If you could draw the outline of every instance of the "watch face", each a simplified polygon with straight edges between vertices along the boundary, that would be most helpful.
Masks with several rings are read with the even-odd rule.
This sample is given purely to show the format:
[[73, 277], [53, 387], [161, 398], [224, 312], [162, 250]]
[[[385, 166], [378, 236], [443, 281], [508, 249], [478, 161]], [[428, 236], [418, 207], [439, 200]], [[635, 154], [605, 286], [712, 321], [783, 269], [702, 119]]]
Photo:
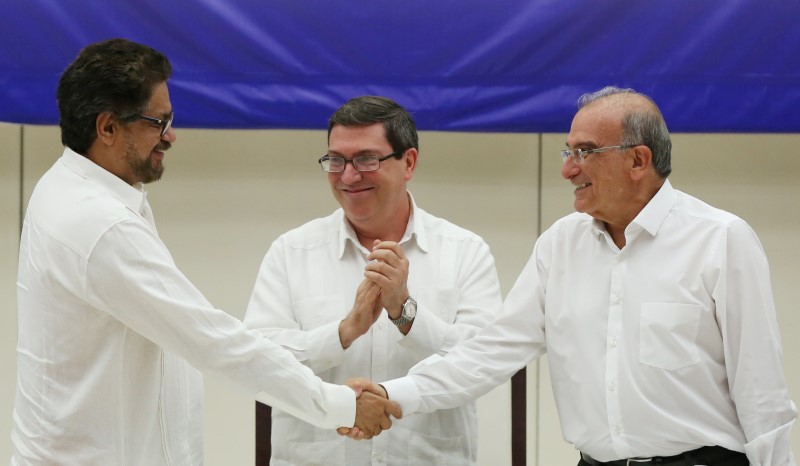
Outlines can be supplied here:
[[409, 297], [406, 301], [403, 306], [403, 314], [402, 312], [403, 317], [407, 317], [408, 319], [412, 319], [415, 317], [417, 309], [417, 305], [416, 301]]

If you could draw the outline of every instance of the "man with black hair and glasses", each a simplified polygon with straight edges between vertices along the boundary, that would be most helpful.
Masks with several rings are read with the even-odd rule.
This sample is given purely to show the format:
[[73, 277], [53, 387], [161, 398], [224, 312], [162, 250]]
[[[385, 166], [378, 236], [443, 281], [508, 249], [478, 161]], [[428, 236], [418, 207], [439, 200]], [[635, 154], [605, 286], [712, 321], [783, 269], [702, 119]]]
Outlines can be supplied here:
[[198, 369], [226, 376], [263, 400], [327, 429], [356, 424], [369, 431], [391, 427], [390, 414], [401, 415], [393, 404], [364, 392], [357, 400], [353, 389], [323, 382], [287, 351], [252, 331], [230, 315], [213, 307], [179, 270], [158, 235], [143, 185], [158, 180], [163, 172], [163, 159], [176, 138], [172, 124], [173, 114], [167, 86], [172, 67], [164, 55], [149, 47], [119, 38], [86, 46], [64, 72], [57, 90], [64, 153], [36, 184], [25, 216], [20, 245], [18, 280], [18, 380], [14, 410], [11, 465], [203, 465], [202, 376]]
[[561, 175], [574, 186], [574, 213], [557, 221], [538, 238], [531, 257], [506, 299], [501, 316], [477, 335], [442, 358], [431, 358], [412, 370], [407, 378], [385, 382], [385, 392], [402, 406], [405, 415], [454, 407], [484, 394], [547, 351], [553, 391], [565, 440], [580, 450], [579, 466], [666, 465], [786, 466], [796, 464], [790, 446], [790, 432], [798, 413], [789, 396], [782, 366], [782, 352], [766, 257], [757, 236], [744, 220], [674, 189], [669, 183], [671, 140], [660, 110], [651, 99], [632, 90], [609, 87], [582, 97], [563, 150]]
[[[327, 153], [318, 161], [341, 208], [326, 217], [313, 220], [277, 238], [264, 258], [244, 321], [247, 326], [282, 344], [326, 381], [340, 383], [360, 375], [382, 380], [402, 376], [414, 365], [432, 354], [445, 354], [457, 343], [469, 338], [494, 317], [502, 302], [493, 257], [482, 238], [419, 208], [406, 188], [417, 167], [419, 144], [413, 117], [394, 101], [383, 97], [361, 96], [344, 103], [329, 119]], [[272, 465], [302, 465], [323, 464], [327, 466], [459, 464], [476, 464], [477, 426], [475, 403], [468, 403], [460, 407], [397, 421], [390, 432], [371, 438], [379, 432], [367, 432], [368, 441], [354, 442], [305, 422], [280, 409], [273, 410], [272, 441]]]

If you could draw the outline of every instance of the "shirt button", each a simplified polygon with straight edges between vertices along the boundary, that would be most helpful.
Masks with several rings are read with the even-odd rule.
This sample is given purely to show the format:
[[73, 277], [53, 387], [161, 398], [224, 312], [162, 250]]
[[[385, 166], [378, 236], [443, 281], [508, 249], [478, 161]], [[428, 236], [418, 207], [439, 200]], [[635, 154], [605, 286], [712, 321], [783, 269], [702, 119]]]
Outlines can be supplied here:
[[608, 390], [612, 392], [615, 390], [615, 384], [613, 382], [608, 385]]
[[614, 432], [619, 435], [622, 434], [622, 430], [621, 426], [617, 425], [614, 429]]
[[377, 325], [377, 329], [379, 330], [383, 330], [383, 325], [382, 323], [378, 323]]
[[612, 299], [612, 301], [614, 304], [618, 304], [621, 300], [620, 296], [618, 295], [614, 295]]
[[617, 346], [617, 342], [616, 338], [611, 338], [609, 342], [609, 346], [612, 348], [614, 348]]

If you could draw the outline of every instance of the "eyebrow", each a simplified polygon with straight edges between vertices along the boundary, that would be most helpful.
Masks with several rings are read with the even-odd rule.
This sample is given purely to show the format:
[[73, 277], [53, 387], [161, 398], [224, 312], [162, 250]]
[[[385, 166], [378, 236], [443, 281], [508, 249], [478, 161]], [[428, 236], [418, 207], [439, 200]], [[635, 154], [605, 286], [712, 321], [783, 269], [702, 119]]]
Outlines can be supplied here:
[[[357, 152], [352, 155], [352, 157], [355, 157], [363, 155], [372, 156], [381, 156], [384, 154], [379, 150], [365, 149]], [[328, 150], [328, 155], [335, 156], [343, 157], [345, 155], [337, 151]]]
[[155, 115], [154, 118], [164, 119], [165, 120], [169, 118], [173, 113], [173, 110], [169, 110], [168, 112], [164, 113], [153, 112], [151, 113], [146, 110], [142, 113], [142, 114], [146, 116]]
[[569, 149], [592, 149], [600, 147], [597, 143], [592, 142], [588, 141], [583, 141], [576, 143], [574, 146], [570, 147], [568, 143], [565, 143], [566, 148]]

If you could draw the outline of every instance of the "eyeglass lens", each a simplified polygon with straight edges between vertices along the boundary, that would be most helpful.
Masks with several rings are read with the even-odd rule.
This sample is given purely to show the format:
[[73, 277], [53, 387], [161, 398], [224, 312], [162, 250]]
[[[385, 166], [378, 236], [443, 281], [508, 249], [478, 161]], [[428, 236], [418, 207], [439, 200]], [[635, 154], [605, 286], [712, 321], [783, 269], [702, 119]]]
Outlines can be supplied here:
[[374, 171], [378, 169], [380, 165], [379, 157], [371, 155], [361, 155], [349, 160], [336, 156], [324, 158], [321, 162], [323, 170], [330, 172], [340, 172], [344, 171], [347, 163], [351, 161], [357, 171]]

